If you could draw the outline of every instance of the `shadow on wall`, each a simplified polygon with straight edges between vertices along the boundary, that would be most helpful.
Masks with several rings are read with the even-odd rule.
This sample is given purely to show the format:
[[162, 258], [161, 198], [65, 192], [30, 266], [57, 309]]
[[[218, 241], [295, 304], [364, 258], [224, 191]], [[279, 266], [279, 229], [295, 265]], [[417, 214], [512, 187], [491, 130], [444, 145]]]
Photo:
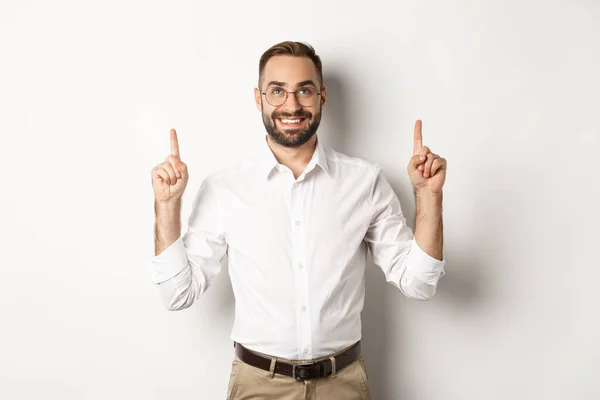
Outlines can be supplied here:
[[[362, 319], [363, 350], [369, 378], [372, 398], [377, 399], [415, 398], [410, 392], [411, 385], [408, 381], [409, 374], [404, 372], [410, 366], [402, 360], [403, 348], [407, 343], [394, 325], [389, 323], [390, 319], [402, 318], [402, 308], [398, 302], [397, 288], [387, 283], [382, 272], [369, 257], [366, 275], [366, 296]], [[345, 94], [353, 92], [352, 79], [345, 79], [343, 72], [329, 69], [325, 77], [325, 83], [328, 89], [328, 98], [321, 127], [324, 132], [322, 137], [327, 146], [347, 155], [360, 157], [347, 144], [352, 142], [351, 138], [361, 134], [353, 130], [356, 114], [352, 111], [356, 105], [349, 104], [347, 99], [352, 99]], [[479, 265], [471, 265], [473, 260], [459, 259], [447, 260], [446, 267], [447, 275], [440, 281], [435, 300], [451, 303], [451, 307], [469, 308], [478, 301], [481, 275], [477, 274]], [[399, 198], [408, 223], [414, 233], [415, 203], [412, 187], [406, 187], [389, 175], [385, 175]], [[394, 388], [402, 388], [400, 393], [393, 393]], [[390, 349], [395, 350], [393, 355]]]

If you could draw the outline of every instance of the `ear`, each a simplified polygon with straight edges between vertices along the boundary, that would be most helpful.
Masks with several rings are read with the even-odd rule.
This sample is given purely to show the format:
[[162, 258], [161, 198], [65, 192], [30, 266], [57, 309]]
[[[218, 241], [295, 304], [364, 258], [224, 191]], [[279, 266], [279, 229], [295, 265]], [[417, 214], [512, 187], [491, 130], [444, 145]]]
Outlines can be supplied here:
[[321, 108], [324, 108], [326, 102], [327, 94], [327, 87], [323, 86], [322, 88], [321, 101]]
[[256, 107], [259, 112], [262, 112], [261, 95], [260, 90], [256, 88], [254, 88], [254, 92], [255, 102]]

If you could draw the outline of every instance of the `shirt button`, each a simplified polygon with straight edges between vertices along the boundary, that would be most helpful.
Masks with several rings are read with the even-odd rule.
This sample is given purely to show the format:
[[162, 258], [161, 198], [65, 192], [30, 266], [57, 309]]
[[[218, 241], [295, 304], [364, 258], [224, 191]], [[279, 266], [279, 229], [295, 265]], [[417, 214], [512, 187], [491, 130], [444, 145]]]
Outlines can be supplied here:
[[303, 350], [304, 354], [307, 354], [308, 353], [308, 349], [306, 348]]
[[302, 312], [305, 312], [306, 311], [306, 307], [304, 306], [302, 306], [301, 309]]
[[302, 263], [299, 263], [298, 267], [301, 269], [303, 269], [303, 267], [304, 267]]
[[302, 223], [300, 221], [296, 221], [295, 224], [297, 226], [298, 226]]

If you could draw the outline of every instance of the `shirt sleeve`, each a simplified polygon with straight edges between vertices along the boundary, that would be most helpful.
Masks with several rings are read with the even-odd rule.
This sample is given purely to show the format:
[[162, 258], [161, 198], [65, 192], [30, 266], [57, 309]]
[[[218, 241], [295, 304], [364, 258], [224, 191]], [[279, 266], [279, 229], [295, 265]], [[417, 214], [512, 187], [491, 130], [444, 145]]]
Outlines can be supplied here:
[[444, 274], [445, 256], [442, 261], [433, 258], [419, 247], [410, 228], [406, 223], [399, 200], [383, 174], [381, 168], [377, 167], [370, 198], [373, 213], [370, 225], [365, 236], [365, 240], [372, 254], [374, 262], [383, 272], [387, 281], [397, 287], [408, 297], [413, 299], [424, 300], [430, 299], [435, 293], [438, 281]]
[[202, 184], [195, 197], [188, 223], [188, 228], [185, 234], [179, 238], [161, 253], [150, 258], [152, 281], [158, 285], [165, 306], [170, 310], [179, 310], [187, 308], [206, 291], [216, 276], [220, 273], [222, 266], [221, 262], [227, 251], [227, 245], [221, 222], [218, 197], [215, 184], [206, 179]]

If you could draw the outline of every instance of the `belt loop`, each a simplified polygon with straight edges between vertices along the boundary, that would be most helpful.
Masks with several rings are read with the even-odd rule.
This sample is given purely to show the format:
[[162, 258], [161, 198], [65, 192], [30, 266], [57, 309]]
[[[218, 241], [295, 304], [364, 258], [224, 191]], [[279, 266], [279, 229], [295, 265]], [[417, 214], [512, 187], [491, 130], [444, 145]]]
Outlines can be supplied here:
[[331, 376], [333, 379], [336, 375], [336, 360], [334, 356], [330, 356], [329, 359], [331, 362], [332, 368], [332, 372]]
[[278, 358], [272, 357], [271, 360], [269, 372], [267, 375], [267, 378], [272, 379], [274, 378], [274, 373], [275, 375], [274, 369], [275, 371], [275, 366], [277, 359]]

